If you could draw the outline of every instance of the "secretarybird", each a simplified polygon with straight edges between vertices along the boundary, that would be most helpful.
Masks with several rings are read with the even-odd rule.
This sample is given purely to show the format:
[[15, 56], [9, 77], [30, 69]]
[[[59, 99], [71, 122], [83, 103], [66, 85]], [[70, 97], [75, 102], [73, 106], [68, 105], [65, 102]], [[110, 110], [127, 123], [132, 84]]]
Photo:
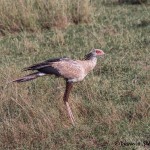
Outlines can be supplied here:
[[66, 87], [65, 92], [63, 98], [63, 100], [67, 108], [67, 111], [73, 125], [75, 125], [75, 120], [72, 112], [68, 102], [69, 95], [71, 90], [73, 86], [73, 83], [76, 82], [82, 81], [87, 74], [96, 66], [97, 60], [97, 56], [101, 56], [105, 54], [104, 53], [102, 50], [98, 49], [92, 49], [91, 52], [86, 55], [85, 56], [84, 60], [73, 60], [67, 57], [50, 59], [40, 63], [35, 64], [31, 66], [27, 67], [22, 70], [26, 71], [30, 70], [33, 71], [37, 71], [33, 73], [25, 76], [21, 78], [11, 81], [14, 82], [19, 82], [17, 83], [29, 81], [37, 78], [42, 76], [49, 75], [55, 75], [55, 76], [64, 78], [66, 82]]

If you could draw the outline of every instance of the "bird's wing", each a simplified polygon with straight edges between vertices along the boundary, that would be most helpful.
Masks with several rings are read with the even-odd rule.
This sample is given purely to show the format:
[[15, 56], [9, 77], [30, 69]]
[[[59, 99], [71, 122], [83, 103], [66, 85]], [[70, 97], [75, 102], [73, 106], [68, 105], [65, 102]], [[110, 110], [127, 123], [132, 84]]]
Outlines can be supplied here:
[[64, 58], [60, 58], [50, 59], [45, 61], [37, 64], [35, 64], [26, 68], [24, 68], [25, 72], [27, 70], [38, 70], [38, 71], [43, 73], [46, 74], [53, 74], [57, 76], [61, 76], [68, 79], [79, 78], [80, 76], [83, 72], [83, 68], [81, 64], [77, 61], [72, 60], [66, 57], [62, 57]]
[[84, 70], [81, 64], [76, 61], [72, 60], [63, 60], [63, 61], [52, 63], [51, 66], [52, 67], [58, 71], [61, 76], [68, 79], [79, 78], [83, 75], [84, 71]]
[[23, 69], [24, 71], [31, 70], [36, 70], [49, 66], [50, 63], [54, 62], [58, 62], [63, 60], [67, 60], [70, 58], [64, 57], [60, 58], [49, 59], [40, 63], [34, 64], [30, 66]]

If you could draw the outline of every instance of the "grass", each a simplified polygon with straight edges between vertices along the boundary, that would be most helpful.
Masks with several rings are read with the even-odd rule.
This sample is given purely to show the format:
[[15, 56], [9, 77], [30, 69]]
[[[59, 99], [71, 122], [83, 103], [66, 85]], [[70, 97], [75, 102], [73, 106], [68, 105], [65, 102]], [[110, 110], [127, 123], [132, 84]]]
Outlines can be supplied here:
[[[51, 23], [52, 19], [47, 17], [54, 17], [54, 15], [46, 16], [42, 1], [38, 1], [42, 9], [33, 8], [32, 5], [27, 5], [31, 10], [24, 14], [24, 10], [18, 13], [19, 9], [25, 9], [21, 1], [8, 4], [9, 1], [1, 1], [0, 3], [2, 18], [0, 24], [1, 28], [0, 47], [0, 100], [0, 149], [41, 149], [101, 149], [148, 149], [150, 138], [149, 139], [150, 127], [150, 65], [150, 54], [149, 56], [150, 42], [149, 34], [150, 28], [150, 4], [130, 5], [124, 4], [120, 5], [111, 1], [98, 1], [95, 0], [90, 3], [86, 1], [84, 6], [87, 11], [81, 14], [74, 13], [79, 17], [76, 22], [76, 16], [72, 15], [73, 10], [68, 10], [65, 2], [61, 1], [64, 11], [70, 11], [67, 17], [68, 23], [63, 25], [60, 29], [60, 24], [56, 18], [58, 25]], [[62, 99], [64, 91], [65, 85], [62, 79], [51, 77], [40, 78], [31, 82], [20, 84], [6, 84], [10, 81], [25, 74], [21, 69], [27, 66], [40, 61], [54, 57], [67, 56], [75, 59], [82, 58], [94, 47], [103, 49], [107, 55], [103, 58], [99, 59], [95, 70], [90, 74], [86, 78], [83, 82], [75, 84], [74, 88], [70, 96], [70, 103], [78, 125], [73, 129], [67, 115]], [[49, 22], [49, 27], [44, 27], [42, 18]], [[74, 2], [68, 1], [69, 8], [74, 8]], [[61, 8], [56, 0], [54, 5], [58, 6], [57, 9]], [[17, 30], [13, 29], [13, 24], [17, 25]], [[7, 18], [8, 14], [12, 14], [10, 18]], [[29, 22], [27, 27], [25, 21]], [[12, 10], [11, 13], [5, 10]], [[32, 3], [34, 1], [24, 1]], [[59, 11], [58, 15], [63, 15]], [[84, 18], [90, 18], [85, 21]], [[27, 15], [24, 19], [23, 15]]]
[[52, 0], [45, 1], [39, 0], [17, 0], [11, 1], [7, 0], [3, 0], [1, 1], [0, 12], [1, 18], [0, 25], [2, 34], [4, 34], [5, 35], [7, 31], [12, 32], [24, 31], [25, 30], [34, 32], [39, 30], [42, 29], [49, 29], [53, 27], [55, 27], [61, 29], [65, 28], [71, 23], [77, 23], [75, 24], [86, 22], [86, 23], [92, 21], [92, 15], [94, 11], [94, 10], [92, 6], [89, 1], [85, 0], [81, 1], [61, 0], [52, 1]]

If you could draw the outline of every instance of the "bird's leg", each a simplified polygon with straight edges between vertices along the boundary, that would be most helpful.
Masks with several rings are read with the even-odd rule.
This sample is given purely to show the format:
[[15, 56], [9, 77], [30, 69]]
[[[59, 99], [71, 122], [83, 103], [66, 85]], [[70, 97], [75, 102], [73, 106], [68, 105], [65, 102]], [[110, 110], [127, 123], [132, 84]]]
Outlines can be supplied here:
[[68, 102], [69, 95], [71, 90], [73, 86], [73, 83], [69, 82], [66, 81], [66, 87], [63, 99], [67, 108], [68, 114], [70, 118], [73, 125], [75, 126], [75, 120], [72, 112]]

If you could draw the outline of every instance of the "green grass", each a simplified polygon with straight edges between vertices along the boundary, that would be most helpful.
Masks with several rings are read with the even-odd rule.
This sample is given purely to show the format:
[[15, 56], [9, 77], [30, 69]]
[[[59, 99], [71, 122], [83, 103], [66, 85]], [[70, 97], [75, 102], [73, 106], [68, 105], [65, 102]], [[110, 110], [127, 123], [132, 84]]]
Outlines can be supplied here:
[[[148, 149], [148, 144], [143, 144], [150, 141], [150, 60], [149, 50], [150, 46], [150, 5], [126, 5], [128, 4], [120, 5], [106, 0], [101, 2], [94, 0], [85, 6], [91, 13], [87, 12], [80, 16], [82, 21], [77, 22], [73, 21], [75, 17], [72, 14], [72, 19], [68, 16], [70, 20], [65, 28], [60, 28], [51, 24], [48, 30], [37, 22], [36, 18], [30, 18], [31, 13], [37, 14], [38, 10], [32, 8], [28, 15], [33, 25], [29, 24], [27, 29], [24, 23], [18, 24], [19, 30], [14, 31], [11, 25], [11, 21], [2, 16], [1, 24], [2, 26], [0, 41], [0, 130], [0, 149], [38, 149], [42, 150], [49, 149], [92, 149]], [[64, 81], [60, 78], [49, 77], [41, 78], [30, 82], [19, 84], [7, 84], [8, 82], [26, 74], [20, 69], [32, 64], [46, 59], [63, 56], [67, 56], [76, 59], [85, 57], [83, 56], [93, 48], [101, 48], [107, 54], [104, 58], [100, 58], [96, 67], [92, 73], [87, 76], [83, 82], [75, 84], [69, 100], [71, 106], [76, 119], [77, 127], [72, 127], [62, 100], [65, 87]], [[90, 14], [91, 19], [84, 21], [82, 20]], [[132, 143], [127, 146], [120, 143]], [[64, 1], [61, 3], [66, 7]], [[13, 19], [16, 24], [18, 20]], [[7, 8], [11, 9], [11, 5]]]

